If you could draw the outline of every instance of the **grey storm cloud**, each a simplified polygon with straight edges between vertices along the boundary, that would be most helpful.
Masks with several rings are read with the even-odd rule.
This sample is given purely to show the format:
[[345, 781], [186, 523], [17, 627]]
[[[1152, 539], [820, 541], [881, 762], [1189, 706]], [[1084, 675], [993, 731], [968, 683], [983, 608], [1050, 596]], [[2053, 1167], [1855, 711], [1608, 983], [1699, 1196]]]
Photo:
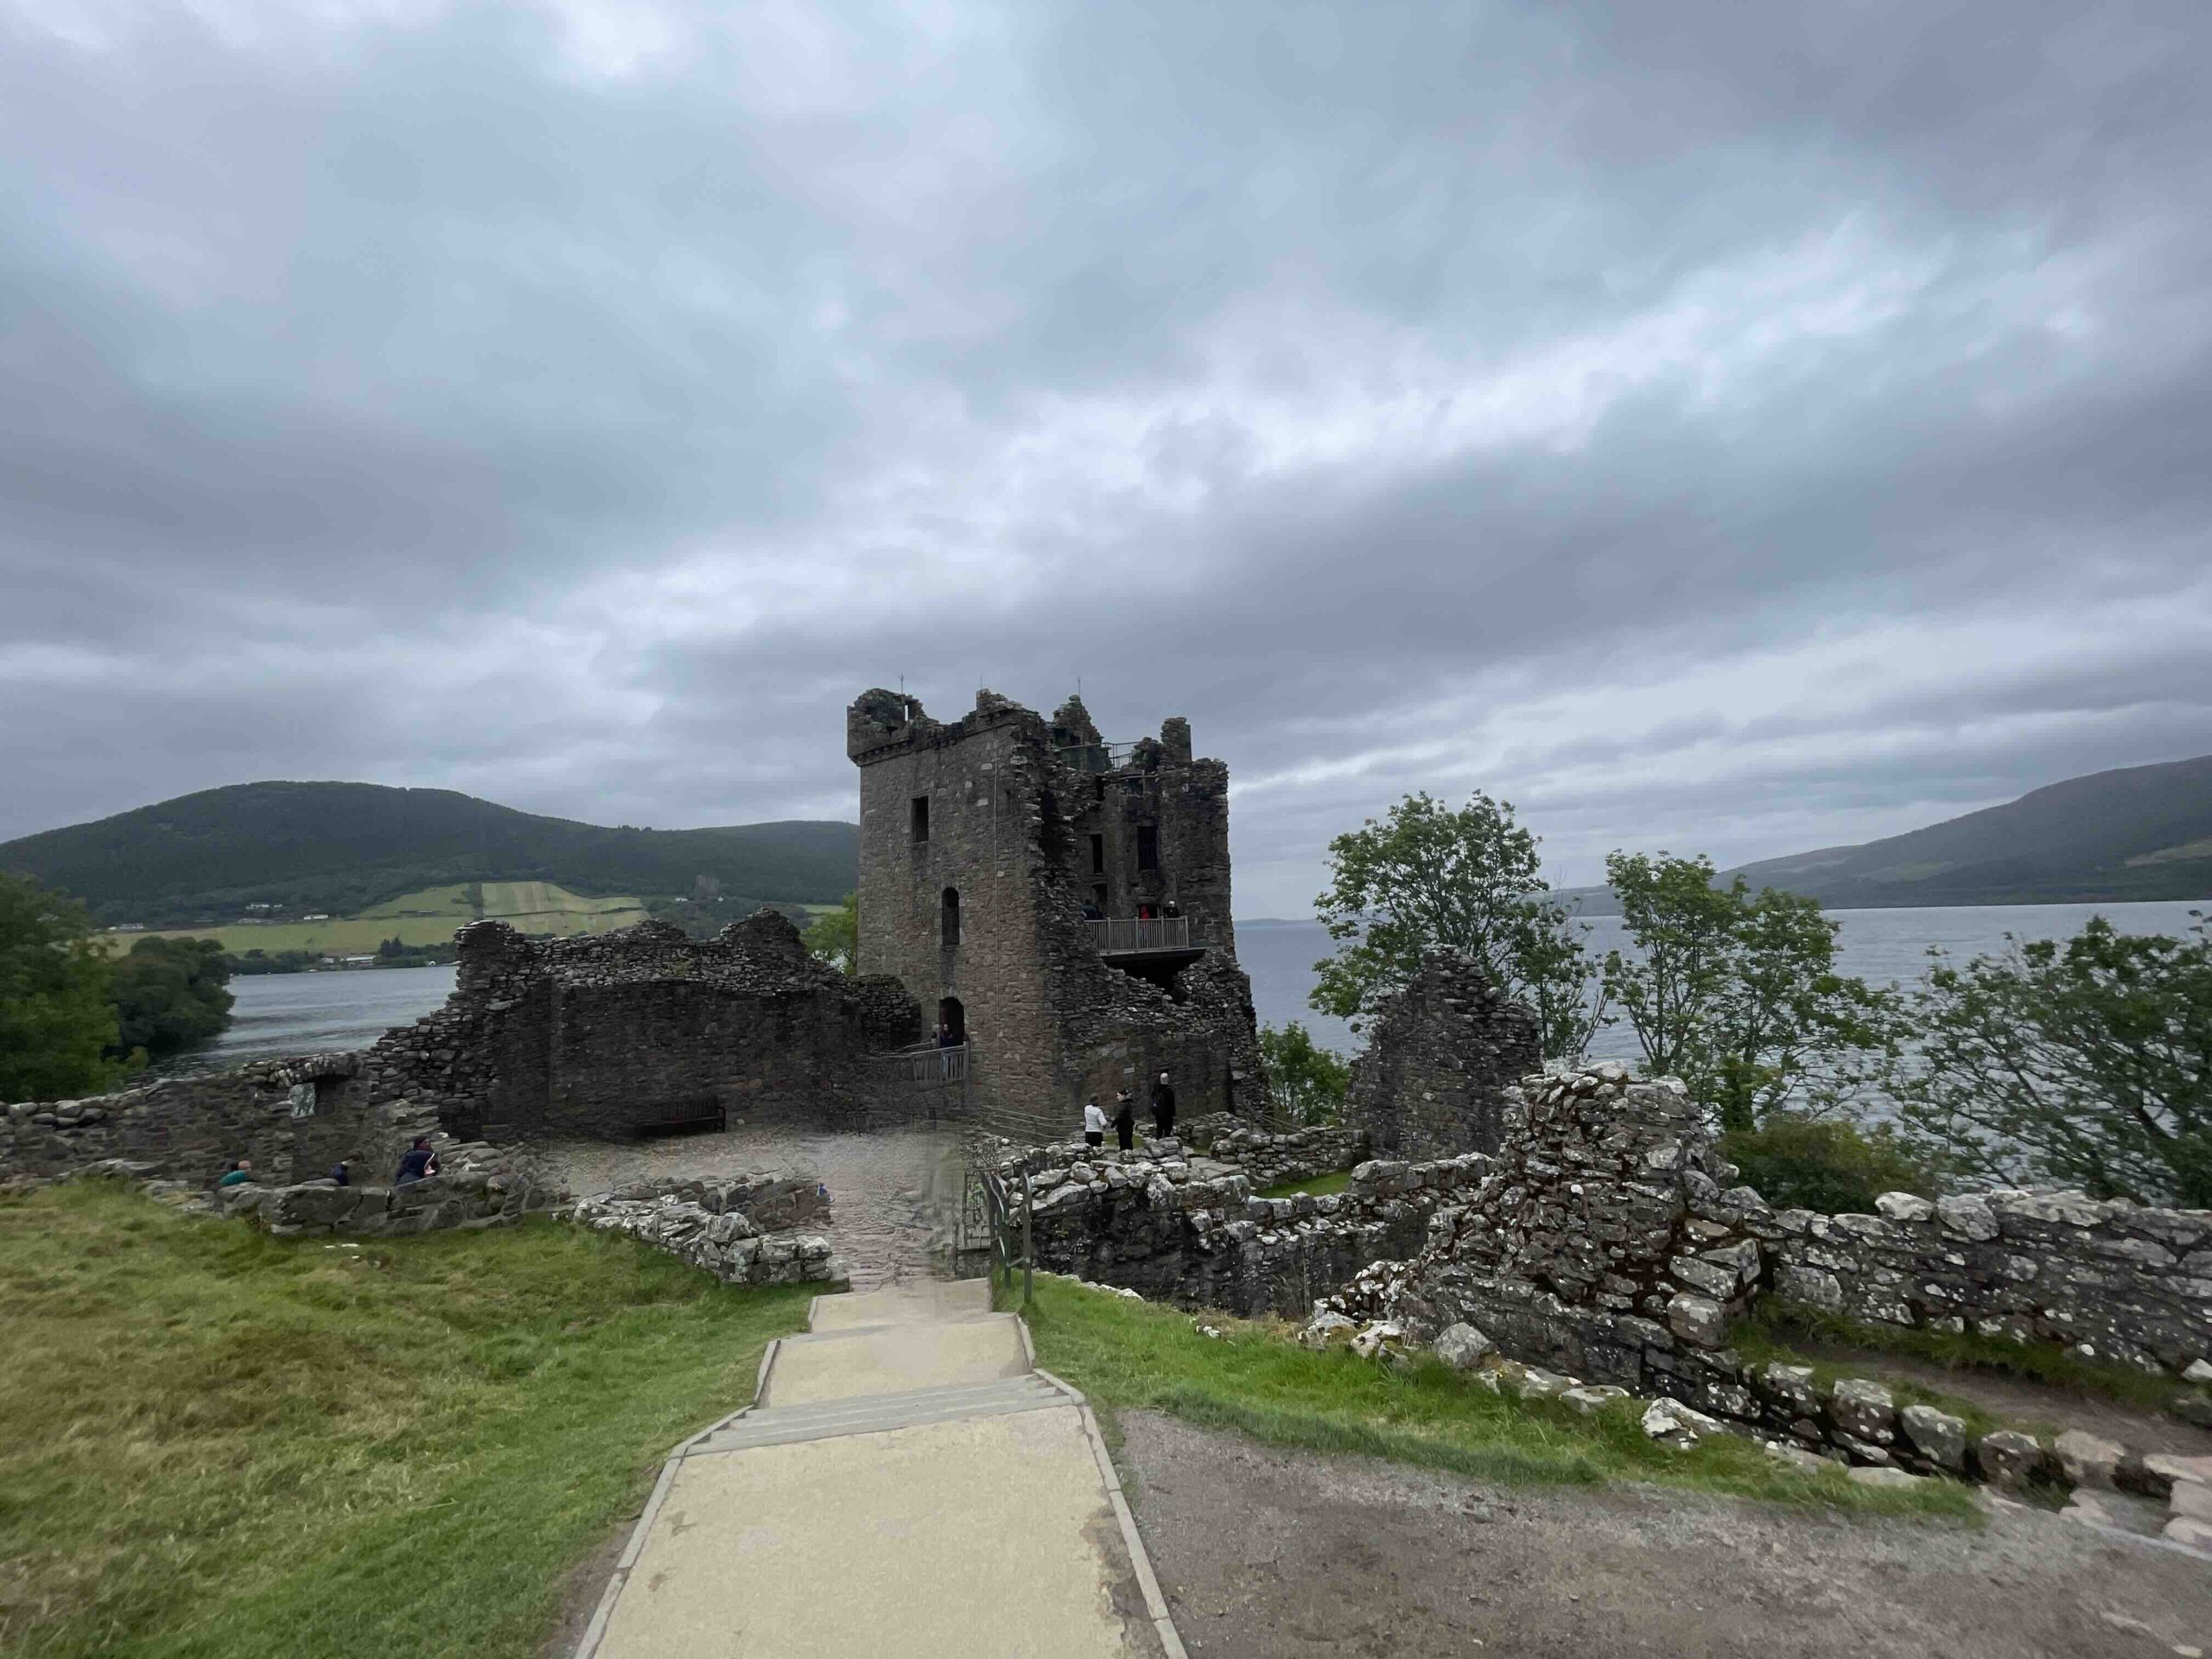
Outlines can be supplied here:
[[1182, 712], [1233, 769], [1241, 911], [1294, 914], [1318, 888], [1325, 841], [1413, 788], [1513, 798], [1570, 882], [1615, 845], [1706, 849], [1726, 862], [1897, 831], [2082, 771], [2212, 749], [2212, 227], [2200, 205], [2212, 151], [2212, 15], [2192, 4], [1396, 5], [481, 3], [0, 0], [0, 837], [220, 783], [289, 775], [439, 785], [580, 818], [672, 825], [853, 812], [841, 715], [858, 689], [900, 681], [950, 715], [982, 685], [1047, 706], [1076, 685], [1116, 735]]

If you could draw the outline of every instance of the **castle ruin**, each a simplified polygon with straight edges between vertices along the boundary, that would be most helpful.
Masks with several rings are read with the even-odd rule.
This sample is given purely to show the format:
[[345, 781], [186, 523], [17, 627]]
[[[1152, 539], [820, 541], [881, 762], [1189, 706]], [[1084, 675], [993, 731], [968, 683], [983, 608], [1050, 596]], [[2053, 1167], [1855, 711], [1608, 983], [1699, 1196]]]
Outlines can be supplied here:
[[1194, 758], [1187, 721], [1166, 720], [1159, 736], [1125, 745], [1107, 743], [1077, 697], [1048, 719], [986, 690], [969, 715], [948, 724], [929, 718], [916, 698], [876, 688], [849, 709], [848, 752], [861, 772], [859, 968], [901, 982], [963, 1064], [971, 1107], [1015, 1132], [1065, 1133], [1092, 1095], [1110, 1112], [1116, 1090], [1130, 1088], [1142, 1109], [1152, 1077], [1168, 1071], [1184, 1116], [1218, 1110], [1262, 1116], [1267, 1103], [1249, 981], [1236, 962], [1227, 828], [1227, 769], [1220, 760]]

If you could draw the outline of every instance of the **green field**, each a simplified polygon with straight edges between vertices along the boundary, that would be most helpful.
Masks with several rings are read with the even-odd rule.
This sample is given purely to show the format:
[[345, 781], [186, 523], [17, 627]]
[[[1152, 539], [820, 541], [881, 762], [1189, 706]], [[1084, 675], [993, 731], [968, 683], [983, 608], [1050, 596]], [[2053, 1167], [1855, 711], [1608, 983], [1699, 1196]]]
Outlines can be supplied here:
[[813, 1287], [735, 1288], [626, 1239], [537, 1221], [504, 1230], [353, 1243], [275, 1240], [234, 1222], [183, 1216], [110, 1183], [81, 1182], [0, 1199], [0, 1327], [9, 1331], [8, 1363], [0, 1367], [0, 1652], [35, 1659], [295, 1659], [295, 1656], [531, 1659], [556, 1621], [565, 1573], [633, 1516], [676, 1441], [750, 1400], [764, 1343], [804, 1326]]
[[[418, 890], [371, 907], [358, 916], [322, 922], [292, 922], [157, 931], [159, 936], [215, 938], [228, 952], [314, 950], [335, 955], [372, 952], [383, 940], [395, 937], [409, 946], [449, 942], [455, 930], [477, 918], [467, 885], [455, 884]], [[642, 902], [633, 896], [586, 897], [544, 881], [482, 882], [483, 917], [505, 921], [524, 933], [564, 937], [616, 931], [645, 918]], [[102, 935], [111, 949], [124, 950], [136, 938], [157, 934]]]

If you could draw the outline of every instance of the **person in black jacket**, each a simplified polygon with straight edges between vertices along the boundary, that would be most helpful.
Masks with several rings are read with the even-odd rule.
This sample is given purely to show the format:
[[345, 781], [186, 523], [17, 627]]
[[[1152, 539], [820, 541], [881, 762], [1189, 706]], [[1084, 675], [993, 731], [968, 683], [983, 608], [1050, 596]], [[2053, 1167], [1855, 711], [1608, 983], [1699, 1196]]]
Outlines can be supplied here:
[[1151, 1092], [1150, 1106], [1154, 1125], [1155, 1138], [1165, 1139], [1173, 1135], [1176, 1113], [1176, 1096], [1166, 1071], [1162, 1070]]
[[1117, 1106], [1114, 1122], [1120, 1152], [1126, 1154], [1133, 1149], [1135, 1121], [1133, 1100], [1128, 1090], [1117, 1090]]
[[436, 1175], [439, 1172], [439, 1166], [428, 1136], [416, 1137], [410, 1150], [404, 1155], [396, 1175], [395, 1185], [407, 1185]]

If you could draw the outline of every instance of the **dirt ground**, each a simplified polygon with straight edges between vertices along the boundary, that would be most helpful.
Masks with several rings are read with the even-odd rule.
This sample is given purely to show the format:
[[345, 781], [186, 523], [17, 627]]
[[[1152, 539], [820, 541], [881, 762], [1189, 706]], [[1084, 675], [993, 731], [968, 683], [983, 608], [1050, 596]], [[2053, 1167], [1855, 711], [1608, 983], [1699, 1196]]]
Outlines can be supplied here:
[[2212, 1653], [2212, 1561], [2149, 1544], [2121, 1544], [2043, 1511], [2004, 1510], [1978, 1533], [1953, 1524], [1866, 1521], [1669, 1491], [1485, 1486], [1456, 1477], [1371, 1460], [1282, 1452], [1148, 1413], [1122, 1414], [1122, 1464], [1140, 1527], [1186, 1646], [1203, 1659], [1299, 1659], [1299, 1656], [1479, 1655], [1484, 1659], [1581, 1659], [1615, 1655], [1682, 1656], [1682, 1659], [2142, 1659]]

